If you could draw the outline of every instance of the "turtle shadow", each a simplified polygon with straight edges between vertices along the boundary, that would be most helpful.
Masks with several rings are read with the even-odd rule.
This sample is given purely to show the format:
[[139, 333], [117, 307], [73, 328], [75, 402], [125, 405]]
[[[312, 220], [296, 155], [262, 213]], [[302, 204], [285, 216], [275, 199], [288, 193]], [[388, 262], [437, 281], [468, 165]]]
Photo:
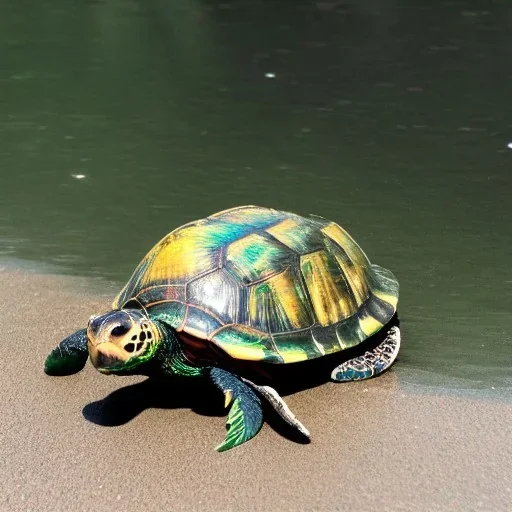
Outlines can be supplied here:
[[149, 378], [139, 383], [125, 386], [114, 391], [102, 399], [87, 404], [82, 411], [84, 417], [89, 421], [98, 425], [109, 427], [121, 426], [131, 421], [145, 410], [150, 408], [171, 409], [186, 408], [205, 416], [223, 416], [222, 396], [215, 388], [196, 381], [181, 383], [178, 378], [175, 382], [167, 382], [152, 378]]
[[[97, 425], [108, 427], [117, 427], [128, 423], [144, 411], [151, 408], [170, 409], [189, 409], [202, 416], [217, 417], [226, 417], [227, 411], [223, 405], [224, 399], [223, 394], [208, 382], [189, 380], [181, 383], [179, 379], [171, 381], [162, 381], [153, 378], [149, 378], [142, 382], [122, 387], [114, 391], [102, 399], [90, 403], [84, 406], [82, 413], [85, 419]], [[303, 444], [310, 443], [308, 439], [284, 421], [266, 401], [262, 401], [265, 422], [277, 433], [288, 440]]]

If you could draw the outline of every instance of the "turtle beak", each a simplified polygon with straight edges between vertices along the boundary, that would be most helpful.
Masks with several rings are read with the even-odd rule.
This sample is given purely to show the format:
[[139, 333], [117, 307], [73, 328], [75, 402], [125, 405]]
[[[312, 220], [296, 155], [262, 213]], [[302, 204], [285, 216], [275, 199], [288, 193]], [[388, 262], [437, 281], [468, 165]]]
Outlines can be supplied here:
[[111, 373], [110, 370], [124, 365], [129, 358], [129, 354], [113, 343], [106, 341], [94, 345], [89, 341], [88, 347], [91, 360], [94, 367], [99, 371], [106, 374]]
[[114, 311], [98, 316], [92, 316], [88, 322], [87, 333], [89, 354], [94, 367], [103, 373], [110, 373], [110, 370], [121, 369], [130, 358], [132, 354], [128, 353], [123, 347], [123, 340], [135, 325], [133, 319], [123, 311]]

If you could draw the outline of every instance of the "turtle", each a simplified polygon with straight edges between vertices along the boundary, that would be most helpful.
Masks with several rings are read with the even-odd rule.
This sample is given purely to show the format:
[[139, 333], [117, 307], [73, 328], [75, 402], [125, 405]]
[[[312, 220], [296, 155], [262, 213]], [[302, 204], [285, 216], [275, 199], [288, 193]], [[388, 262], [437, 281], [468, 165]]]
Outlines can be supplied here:
[[[275, 388], [259, 382], [244, 370], [253, 367], [292, 367], [309, 364], [311, 360], [344, 353], [353, 355], [333, 368], [329, 378], [339, 382], [366, 379], [380, 374], [394, 363], [400, 347], [400, 330], [397, 322], [398, 282], [391, 271], [372, 263], [347, 231], [333, 221], [311, 214], [307, 216], [265, 207], [251, 205], [231, 208], [181, 226], [164, 237], [146, 254], [113, 302], [111, 311], [90, 317], [87, 325], [61, 341], [46, 358], [44, 369], [48, 375], [69, 375], [83, 370], [88, 358], [101, 374], [128, 375], [138, 374], [163, 379], [172, 387], [173, 379], [202, 379], [224, 393], [227, 416], [225, 440], [215, 449], [225, 451], [246, 442], [258, 433], [264, 421], [263, 407], [267, 402], [290, 425], [309, 440], [309, 431], [295, 416]], [[379, 343], [365, 350], [365, 341], [380, 334]]]

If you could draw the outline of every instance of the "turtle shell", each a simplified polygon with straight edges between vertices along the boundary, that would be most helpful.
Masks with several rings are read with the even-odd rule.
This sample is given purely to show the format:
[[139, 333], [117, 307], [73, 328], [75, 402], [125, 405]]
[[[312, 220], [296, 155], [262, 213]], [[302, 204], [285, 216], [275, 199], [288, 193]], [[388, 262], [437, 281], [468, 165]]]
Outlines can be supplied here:
[[235, 359], [284, 363], [290, 363], [319, 357], [353, 347], [375, 333], [394, 316], [398, 299], [398, 282], [390, 271], [371, 264], [365, 254], [345, 230], [335, 223], [316, 216], [304, 217], [286, 212], [254, 206], [245, 206], [224, 211], [180, 227], [163, 238], [143, 259], [128, 282], [113, 303], [114, 309], [119, 309], [134, 301], [171, 325], [178, 331], [211, 342]]

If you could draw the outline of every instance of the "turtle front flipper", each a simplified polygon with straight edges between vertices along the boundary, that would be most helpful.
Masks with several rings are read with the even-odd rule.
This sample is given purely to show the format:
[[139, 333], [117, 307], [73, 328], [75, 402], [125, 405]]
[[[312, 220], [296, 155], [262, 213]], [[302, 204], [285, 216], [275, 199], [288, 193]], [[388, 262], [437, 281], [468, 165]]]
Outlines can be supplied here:
[[361, 356], [349, 360], [338, 366], [332, 371], [331, 378], [336, 381], [350, 381], [366, 379], [377, 375], [383, 372], [392, 365], [398, 354], [401, 339], [400, 330], [396, 325], [389, 329], [385, 338], [375, 349], [366, 352]]
[[44, 370], [48, 375], [59, 376], [70, 375], [78, 372], [83, 369], [88, 358], [87, 339], [86, 329], [80, 329], [59, 343], [46, 358]]
[[238, 378], [232, 374], [219, 368], [214, 368], [210, 370], [210, 377], [213, 382], [225, 395], [225, 407], [232, 403], [228, 416], [227, 422], [228, 432], [225, 439], [220, 445], [216, 447], [216, 451], [225, 451], [241, 444], [251, 439], [258, 433], [262, 426], [263, 422], [263, 413], [260, 399], [252, 389]]

